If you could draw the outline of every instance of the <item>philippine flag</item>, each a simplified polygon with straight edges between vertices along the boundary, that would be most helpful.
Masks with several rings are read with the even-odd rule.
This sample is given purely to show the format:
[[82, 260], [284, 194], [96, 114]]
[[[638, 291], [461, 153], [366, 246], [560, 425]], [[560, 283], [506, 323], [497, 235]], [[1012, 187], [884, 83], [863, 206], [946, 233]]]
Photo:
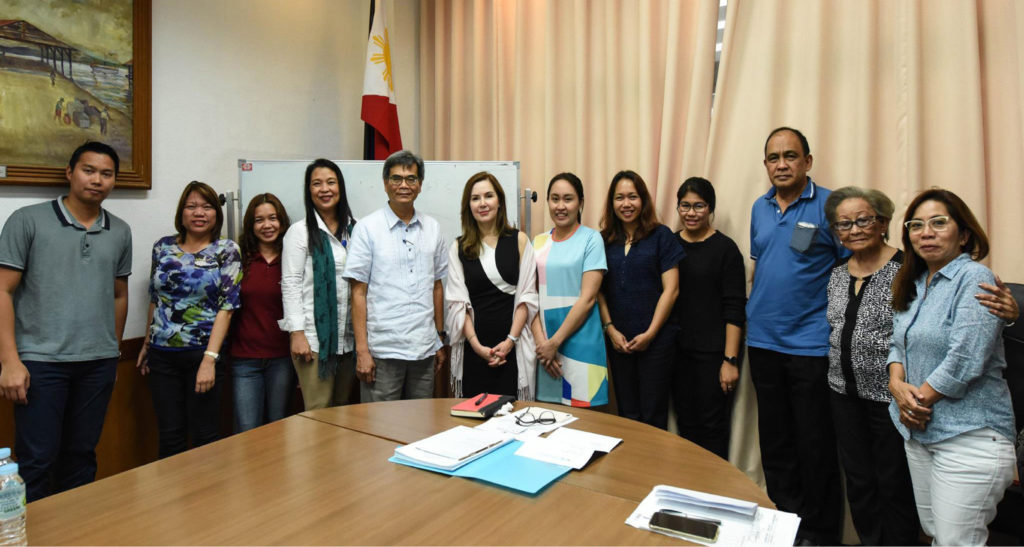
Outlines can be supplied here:
[[373, 128], [374, 137], [373, 159], [380, 160], [386, 159], [391, 153], [401, 150], [402, 146], [393, 81], [392, 61], [389, 34], [385, 16], [385, 1], [371, 0], [372, 21], [367, 46], [361, 113], [361, 119]]

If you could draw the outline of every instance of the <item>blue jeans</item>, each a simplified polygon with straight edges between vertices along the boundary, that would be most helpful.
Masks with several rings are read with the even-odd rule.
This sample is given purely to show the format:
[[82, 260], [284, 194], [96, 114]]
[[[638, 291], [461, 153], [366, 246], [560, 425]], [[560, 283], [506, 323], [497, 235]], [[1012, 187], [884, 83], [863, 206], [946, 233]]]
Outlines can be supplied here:
[[26, 484], [26, 497], [29, 502], [94, 481], [97, 466], [95, 451], [101, 432], [116, 376], [118, 358], [100, 360], [79, 362], [51, 362], [23, 361], [30, 375], [30, 386], [27, 394], [28, 404], [14, 404], [15, 434], [15, 449], [18, 459], [19, 471]]
[[275, 358], [234, 358], [232, 368], [233, 382], [235, 433], [242, 432], [285, 417], [291, 393], [295, 386], [296, 380], [290, 357], [284, 356]]

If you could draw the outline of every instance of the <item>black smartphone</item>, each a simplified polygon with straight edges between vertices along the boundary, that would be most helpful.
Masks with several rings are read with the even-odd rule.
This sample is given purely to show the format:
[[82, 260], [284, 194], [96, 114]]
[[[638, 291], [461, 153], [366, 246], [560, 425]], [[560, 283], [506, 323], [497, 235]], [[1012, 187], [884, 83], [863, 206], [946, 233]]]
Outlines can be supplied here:
[[688, 539], [694, 539], [713, 543], [717, 541], [719, 533], [720, 522], [711, 520], [688, 517], [673, 511], [660, 510], [653, 515], [649, 523], [650, 529], [670, 535]]

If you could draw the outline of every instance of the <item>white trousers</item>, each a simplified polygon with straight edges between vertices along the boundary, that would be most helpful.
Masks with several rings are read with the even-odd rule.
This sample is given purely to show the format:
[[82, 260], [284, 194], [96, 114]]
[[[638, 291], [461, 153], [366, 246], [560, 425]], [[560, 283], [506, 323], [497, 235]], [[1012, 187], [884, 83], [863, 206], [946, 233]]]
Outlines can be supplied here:
[[939, 442], [926, 445], [912, 439], [904, 443], [919, 516], [924, 531], [933, 538], [933, 545], [984, 545], [988, 537], [987, 525], [995, 518], [997, 505], [1012, 480], [1015, 455], [1012, 443], [991, 428], [980, 428]]

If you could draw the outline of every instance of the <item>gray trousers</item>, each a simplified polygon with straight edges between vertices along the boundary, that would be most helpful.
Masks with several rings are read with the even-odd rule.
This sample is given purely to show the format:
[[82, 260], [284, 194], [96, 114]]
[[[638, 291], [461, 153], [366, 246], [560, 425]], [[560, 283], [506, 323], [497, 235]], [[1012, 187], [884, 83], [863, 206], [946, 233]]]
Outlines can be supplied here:
[[434, 374], [434, 364], [435, 358], [433, 355], [417, 362], [398, 359], [382, 359], [374, 358], [375, 367], [375, 380], [372, 384], [360, 381], [361, 403], [392, 400], [432, 398], [433, 394]]

